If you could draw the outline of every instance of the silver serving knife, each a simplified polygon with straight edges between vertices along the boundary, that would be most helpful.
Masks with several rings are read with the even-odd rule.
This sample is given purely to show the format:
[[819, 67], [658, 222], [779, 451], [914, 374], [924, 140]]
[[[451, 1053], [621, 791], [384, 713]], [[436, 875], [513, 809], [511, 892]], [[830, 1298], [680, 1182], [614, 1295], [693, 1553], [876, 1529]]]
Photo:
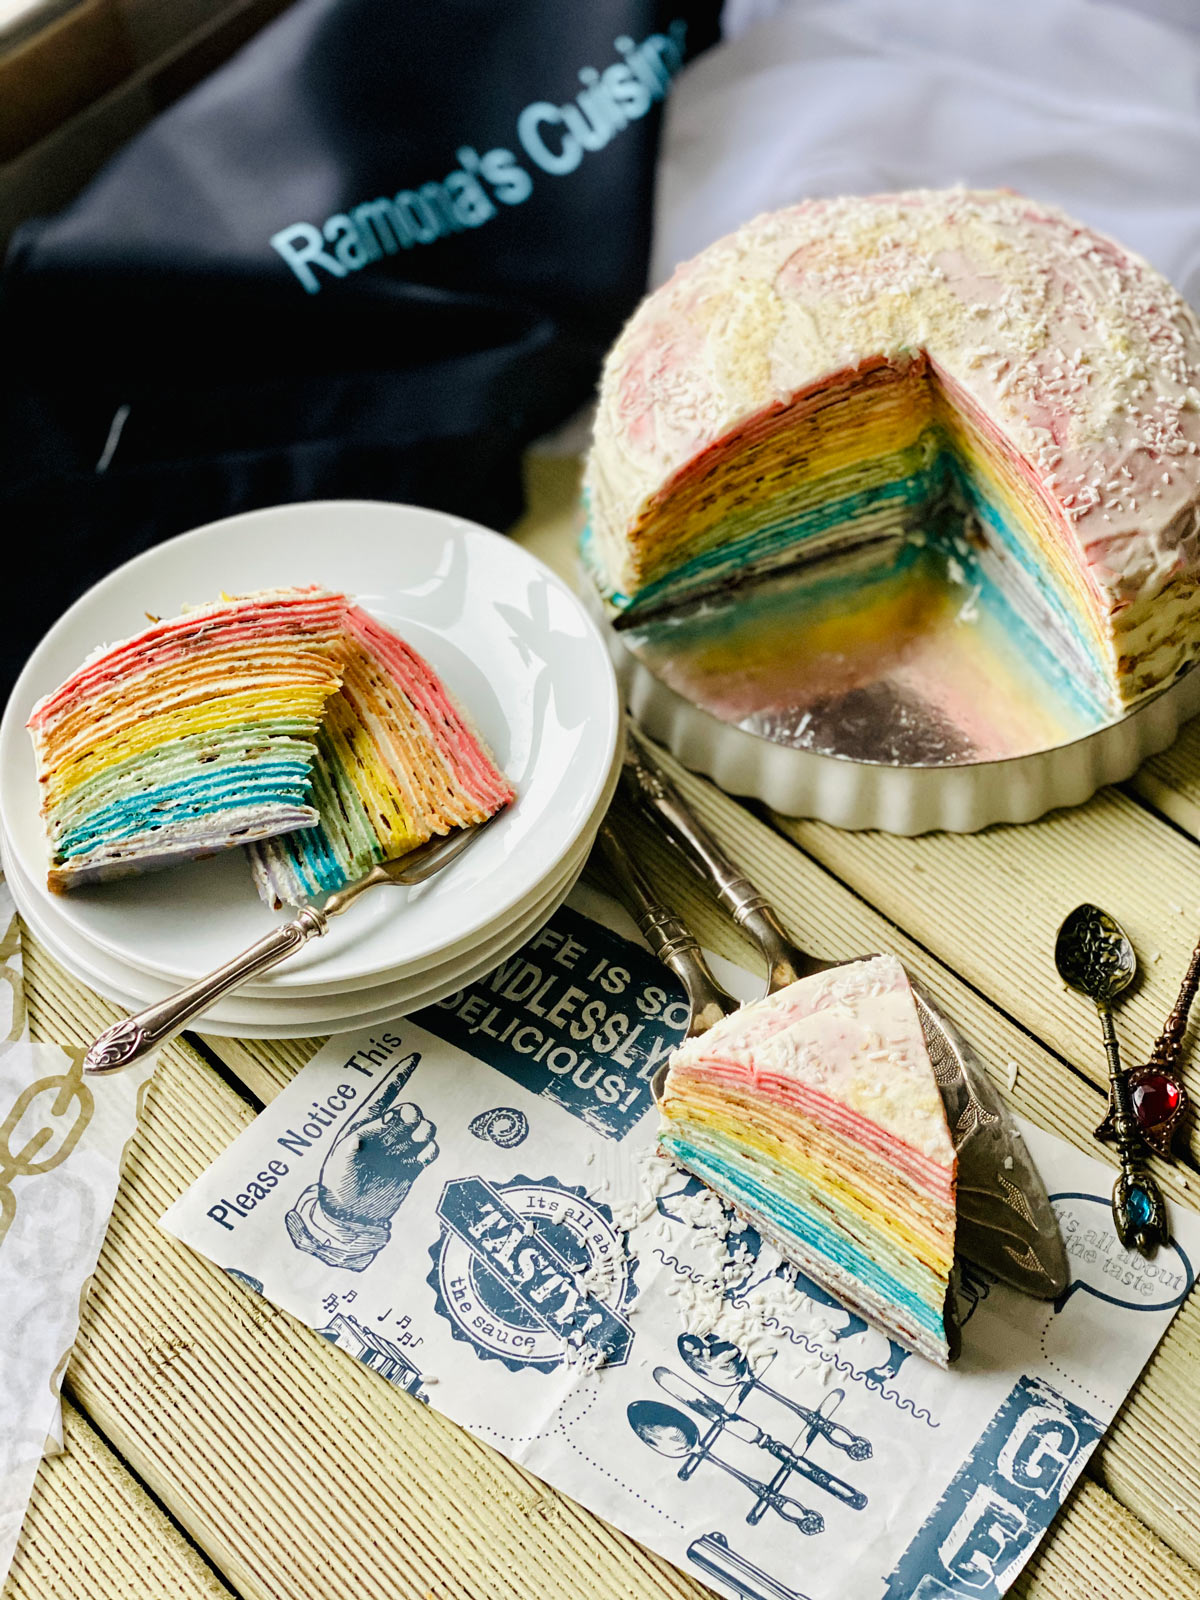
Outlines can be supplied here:
[[[1042, 1299], [1056, 1299], [1069, 1286], [1070, 1269], [1046, 1189], [1021, 1136], [972, 1046], [925, 992], [913, 984], [915, 1000], [958, 1157], [958, 1248], [965, 1257], [1021, 1292]], [[663, 827], [682, 854], [762, 952], [768, 964], [768, 994], [799, 978], [843, 963], [824, 961], [800, 950], [787, 935], [769, 903], [737, 867], [690, 809], [637, 730], [632, 728], [621, 779], [626, 794]]]

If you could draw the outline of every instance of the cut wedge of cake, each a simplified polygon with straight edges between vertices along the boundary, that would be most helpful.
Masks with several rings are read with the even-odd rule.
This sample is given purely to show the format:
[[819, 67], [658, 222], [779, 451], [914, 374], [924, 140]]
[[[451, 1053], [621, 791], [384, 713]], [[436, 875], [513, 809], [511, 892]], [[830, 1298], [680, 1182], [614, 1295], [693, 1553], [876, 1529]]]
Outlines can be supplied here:
[[668, 1156], [703, 1180], [805, 1273], [905, 1346], [945, 1366], [953, 1348], [948, 1323], [956, 1228], [956, 1155], [908, 979], [895, 957], [877, 956], [812, 975], [732, 1014], [681, 1047], [672, 1058], [660, 1101], [660, 1147]]
[[296, 904], [354, 881], [377, 863], [402, 856], [431, 837], [485, 820], [512, 800], [515, 793], [478, 734], [428, 663], [409, 645], [357, 606], [345, 614], [342, 690], [330, 700], [319, 738], [312, 796], [320, 814], [317, 826], [257, 843], [248, 851], [259, 894], [272, 905]]
[[51, 860], [47, 881], [52, 891], [164, 867], [317, 822], [310, 795], [316, 732], [327, 703], [338, 687], [345, 596], [313, 587], [262, 591], [186, 611], [96, 653], [33, 710], [29, 720]]

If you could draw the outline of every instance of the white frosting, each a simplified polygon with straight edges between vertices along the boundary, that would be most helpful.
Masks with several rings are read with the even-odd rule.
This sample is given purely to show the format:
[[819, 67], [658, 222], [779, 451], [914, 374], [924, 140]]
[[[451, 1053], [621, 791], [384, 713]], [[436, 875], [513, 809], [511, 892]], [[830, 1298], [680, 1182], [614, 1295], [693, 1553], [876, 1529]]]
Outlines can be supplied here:
[[[597, 561], [615, 589], [633, 593], [638, 581], [627, 535], [695, 456], [756, 416], [834, 374], [879, 356], [898, 362], [923, 350], [939, 372], [961, 388], [1030, 466], [1062, 528], [1062, 537], [1125, 652], [1147, 628], [1144, 604], [1181, 576], [1189, 588], [1200, 572], [1200, 325], [1186, 301], [1143, 260], [1051, 207], [1010, 193], [952, 190], [812, 201], [758, 218], [688, 262], [635, 312], [606, 360], [587, 485]], [[1177, 665], [1178, 652], [1167, 648], [1158, 665]]]
[[953, 1168], [956, 1156], [908, 980], [898, 959], [882, 955], [837, 967], [805, 978], [724, 1018], [696, 1039], [685, 1042], [672, 1058], [672, 1067], [719, 1068], [725, 1062], [754, 1079], [761, 1074], [791, 1080], [844, 1105], [939, 1164]]

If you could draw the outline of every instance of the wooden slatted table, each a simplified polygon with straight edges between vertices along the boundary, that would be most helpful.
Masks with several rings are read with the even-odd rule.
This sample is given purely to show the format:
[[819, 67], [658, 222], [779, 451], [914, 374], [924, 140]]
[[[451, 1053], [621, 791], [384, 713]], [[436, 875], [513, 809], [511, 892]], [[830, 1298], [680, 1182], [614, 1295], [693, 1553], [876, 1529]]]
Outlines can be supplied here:
[[[317, 1039], [276, 1044], [212, 1039], [167, 1047], [147, 1096], [66, 1383], [66, 1453], [43, 1464], [3, 1600], [216, 1600], [448, 1600], [704, 1596], [701, 1586], [230, 1281], [157, 1227], [157, 1219], [317, 1049]], [[1030, 826], [910, 840], [837, 831], [752, 810], [669, 764], [698, 812], [768, 893], [799, 942], [823, 955], [894, 949], [976, 1041], [1015, 1109], [1089, 1152], [1104, 1100], [1104, 1065], [1090, 1008], [1064, 992], [1050, 961], [1054, 931], [1065, 912], [1084, 898], [1104, 903], [1133, 934], [1147, 977], [1120, 1014], [1129, 1061], [1145, 1054], [1169, 1007], [1200, 924], [1200, 720], [1129, 785]], [[1014, 1593], [1034, 1598], [1200, 1600], [1200, 1299], [1185, 1304]], [[27, 976], [37, 1037], [86, 1041], [116, 1014], [27, 941]], [[515, 535], [568, 576], [577, 466], [568, 460], [530, 465], [531, 511]], [[649, 831], [640, 840], [657, 882], [713, 948], [752, 964], [754, 958]], [[1154, 1169], [1174, 1206], [1194, 1206], [1200, 1196], [1200, 1138], [1191, 1130], [1183, 1163]], [[1200, 1100], [1200, 1066], [1186, 1069], [1192, 1096]]]

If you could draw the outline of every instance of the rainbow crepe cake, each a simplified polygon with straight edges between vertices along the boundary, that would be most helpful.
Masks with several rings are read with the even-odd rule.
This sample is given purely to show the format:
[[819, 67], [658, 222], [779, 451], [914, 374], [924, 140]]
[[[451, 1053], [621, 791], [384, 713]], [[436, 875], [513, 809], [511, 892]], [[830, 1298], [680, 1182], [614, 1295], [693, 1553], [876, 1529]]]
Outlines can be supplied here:
[[338, 686], [341, 630], [347, 597], [313, 587], [263, 591], [186, 611], [94, 654], [53, 693], [37, 703], [29, 719], [51, 859], [47, 882], [54, 891], [190, 860], [317, 821], [309, 798], [316, 732], [327, 702]]
[[515, 792], [436, 673], [411, 647], [357, 606], [344, 616], [341, 690], [331, 699], [318, 737], [312, 794], [317, 810], [316, 825], [254, 844], [248, 851], [259, 892], [270, 904], [294, 904], [339, 887], [367, 872], [373, 864], [402, 855], [436, 834], [483, 821], [512, 800]]
[[1020, 720], [1034, 706], [1027, 741], [1090, 730], [1117, 717], [1170, 682], [1200, 651], [1200, 325], [1190, 307], [1149, 264], [1053, 208], [1010, 193], [952, 190], [812, 201], [756, 219], [683, 266], [636, 311], [607, 359], [586, 483], [585, 559], [619, 626], [641, 636], [653, 668], [718, 715], [786, 742], [805, 744], [831, 704], [862, 694], [867, 715], [882, 676], [899, 705], [923, 703], [934, 720], [963, 730], [966, 759], [995, 754], [972, 712], [982, 678], [1002, 680], [992, 695], [995, 717]]
[[809, 976], [728, 1016], [674, 1052], [660, 1099], [660, 1146], [668, 1156], [703, 1180], [803, 1271], [901, 1343], [943, 1365], [952, 1358], [951, 1297], [956, 1225], [956, 1155], [908, 981], [897, 959], [880, 955]]

